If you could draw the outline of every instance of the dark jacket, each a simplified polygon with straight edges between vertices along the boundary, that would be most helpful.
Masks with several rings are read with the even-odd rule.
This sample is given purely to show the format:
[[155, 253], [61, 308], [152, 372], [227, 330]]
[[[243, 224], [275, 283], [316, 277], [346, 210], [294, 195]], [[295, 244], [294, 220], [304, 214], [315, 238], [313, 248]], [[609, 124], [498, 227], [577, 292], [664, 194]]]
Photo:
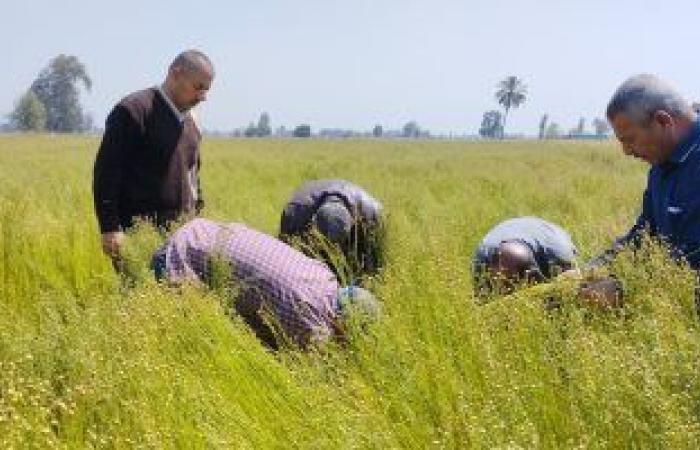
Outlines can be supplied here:
[[698, 180], [700, 176], [700, 121], [696, 121], [688, 135], [678, 144], [665, 163], [653, 165], [649, 170], [646, 188], [643, 195], [642, 210], [635, 223], [628, 233], [617, 240], [612, 247], [589, 262], [587, 267], [596, 267], [610, 263], [618, 252], [627, 246], [639, 247], [646, 234], [668, 244], [673, 259], [686, 260], [692, 269], [700, 270], [700, 184]]
[[107, 118], [105, 131], [94, 165], [93, 188], [95, 207], [101, 233], [126, 229], [132, 226], [134, 218], [141, 217], [153, 221], [155, 225], [162, 226], [184, 214], [194, 213], [201, 208], [202, 202], [198, 176], [200, 165], [199, 145], [201, 140], [201, 134], [189, 113], [181, 123], [156, 87], [130, 94], [117, 104]]

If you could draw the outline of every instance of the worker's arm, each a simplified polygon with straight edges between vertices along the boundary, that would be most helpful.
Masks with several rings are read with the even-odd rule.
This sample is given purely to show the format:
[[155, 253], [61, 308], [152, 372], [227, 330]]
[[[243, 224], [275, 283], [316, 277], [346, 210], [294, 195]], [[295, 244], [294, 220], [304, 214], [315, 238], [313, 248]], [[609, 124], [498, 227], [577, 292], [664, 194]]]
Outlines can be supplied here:
[[118, 104], [110, 114], [106, 122], [105, 132], [95, 160], [93, 175], [93, 183], [94, 205], [102, 237], [103, 250], [113, 258], [118, 257], [123, 239], [123, 235], [120, 225], [120, 213], [119, 197], [123, 180], [123, 166], [126, 155], [135, 138], [138, 128], [127, 109]]
[[642, 210], [634, 225], [626, 234], [615, 240], [614, 244], [600, 254], [589, 261], [584, 267], [590, 269], [597, 268], [609, 264], [621, 250], [630, 245], [639, 246], [643, 235], [647, 231], [653, 232], [654, 228], [652, 213], [651, 200], [648, 187], [644, 193]]

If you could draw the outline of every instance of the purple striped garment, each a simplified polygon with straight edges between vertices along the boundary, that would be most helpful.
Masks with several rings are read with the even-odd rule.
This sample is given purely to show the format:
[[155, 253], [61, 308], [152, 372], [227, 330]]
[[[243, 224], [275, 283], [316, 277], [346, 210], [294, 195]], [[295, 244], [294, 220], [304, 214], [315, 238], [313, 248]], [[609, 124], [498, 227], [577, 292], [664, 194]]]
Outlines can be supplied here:
[[165, 277], [170, 281], [205, 280], [212, 257], [219, 257], [232, 265], [232, 279], [241, 289], [237, 302], [237, 308], [244, 317], [248, 314], [259, 314], [261, 309], [271, 312], [284, 333], [299, 345], [306, 346], [311, 342], [325, 340], [332, 334], [337, 317], [339, 284], [336, 277], [325, 264], [310, 258], [275, 238], [237, 223], [224, 223], [198, 218], [187, 223], [175, 232], [164, 245], [165, 259]]

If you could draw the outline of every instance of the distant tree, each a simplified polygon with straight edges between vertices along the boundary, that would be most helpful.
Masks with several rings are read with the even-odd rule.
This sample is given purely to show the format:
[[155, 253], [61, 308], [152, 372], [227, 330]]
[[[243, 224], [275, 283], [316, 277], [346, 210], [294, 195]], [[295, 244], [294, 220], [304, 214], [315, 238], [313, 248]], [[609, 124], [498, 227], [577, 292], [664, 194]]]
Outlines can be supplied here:
[[296, 127], [293, 132], [293, 137], [307, 138], [311, 136], [311, 129], [310, 125], [306, 124], [301, 124]]
[[545, 113], [542, 117], [539, 124], [539, 133], [538, 135], [539, 139], [544, 139], [547, 128], [548, 122], [549, 119], [548, 114]]
[[275, 136], [282, 137], [283, 137], [287, 136], [288, 132], [285, 126], [281, 125], [275, 131]]
[[578, 122], [576, 126], [569, 131], [568, 136], [574, 138], [583, 136], [585, 133], [585, 118], [581, 117]]
[[263, 112], [260, 117], [257, 126], [257, 135], [261, 137], [265, 137], [270, 135], [272, 131], [270, 123], [270, 118], [268, 112]]
[[34, 92], [30, 89], [23, 95], [19, 99], [16, 103], [12, 112], [9, 117], [9, 126], [13, 129], [21, 131], [41, 131], [45, 129], [47, 117], [46, 108]]
[[61, 54], [50, 61], [49, 65], [41, 71], [31, 88], [46, 108], [47, 114], [46, 128], [51, 131], [64, 132], [70, 132], [84, 130], [86, 119], [83, 113], [79, 98], [78, 84], [82, 83], [85, 89], [90, 90], [92, 83], [83, 64], [74, 56]]
[[498, 84], [495, 96], [498, 102], [504, 109], [505, 113], [502, 122], [502, 132], [504, 134], [508, 115], [511, 108], [518, 108], [521, 104], [525, 102], [527, 95], [527, 88], [523, 81], [516, 76], [509, 76]]
[[250, 122], [248, 126], [247, 126], [242, 134], [246, 137], [259, 137], [258, 128], [254, 122]]
[[372, 135], [377, 138], [382, 136], [383, 134], [383, 129], [382, 125], [378, 124], [376, 125], [375, 125], [372, 131]]
[[402, 133], [402, 137], [415, 138], [420, 137], [421, 133], [420, 126], [414, 121], [409, 121], [403, 126]]
[[610, 130], [610, 126], [607, 120], [599, 118], [595, 118], [593, 121], [593, 125], [595, 132], [596, 136], [601, 138], [605, 137], [609, 134]]
[[555, 122], [551, 122], [548, 126], [546, 132], [546, 138], [549, 139], [555, 139], [561, 137], [561, 130], [559, 125]]
[[482, 120], [481, 126], [479, 130], [479, 134], [483, 137], [490, 138], [497, 138], [502, 136], [502, 125], [503, 117], [501, 112], [496, 110], [492, 110], [484, 113]]
[[84, 117], [82, 130], [87, 132], [91, 132], [95, 130], [95, 126], [94, 117], [90, 114], [85, 114]]

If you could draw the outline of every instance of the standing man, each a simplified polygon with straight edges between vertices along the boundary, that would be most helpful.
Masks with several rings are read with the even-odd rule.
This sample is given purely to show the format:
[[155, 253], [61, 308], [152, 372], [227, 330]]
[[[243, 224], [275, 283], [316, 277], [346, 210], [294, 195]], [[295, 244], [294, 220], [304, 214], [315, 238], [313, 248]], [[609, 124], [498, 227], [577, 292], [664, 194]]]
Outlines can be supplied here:
[[628, 79], [617, 89], [607, 107], [606, 113], [625, 154], [642, 159], [651, 165], [646, 188], [643, 195], [642, 210], [634, 226], [609, 249], [589, 264], [594, 267], [609, 262], [616, 253], [627, 244], [637, 244], [645, 229], [654, 237], [664, 240], [670, 247], [673, 257], [686, 260], [693, 269], [700, 269], [700, 125], [697, 114], [688, 102], [673, 88], [653, 75], [637, 75]]
[[162, 228], [183, 215], [197, 214], [203, 205], [199, 180], [201, 131], [189, 111], [205, 99], [214, 77], [214, 69], [209, 57], [197, 50], [187, 50], [178, 55], [170, 65], [165, 81], [162, 85], [135, 92], [122, 99], [113, 109], [106, 120], [106, 127], [94, 166], [93, 188], [95, 208], [102, 239], [102, 247], [118, 269], [124, 231], [133, 225], [135, 218], [143, 218]]
[[[357, 271], [359, 275], [376, 271], [381, 264], [381, 247], [383, 243], [381, 234], [382, 218], [382, 204], [359, 186], [346, 180], [329, 179], [310, 181], [301, 186], [291, 197], [283, 210], [280, 227], [281, 238], [288, 242], [296, 237], [313, 247], [313, 239], [309, 239], [309, 232], [316, 229], [329, 241], [340, 247], [350, 268]], [[330, 266], [334, 259], [325, 253], [325, 249], [313, 249], [322, 254]]]

